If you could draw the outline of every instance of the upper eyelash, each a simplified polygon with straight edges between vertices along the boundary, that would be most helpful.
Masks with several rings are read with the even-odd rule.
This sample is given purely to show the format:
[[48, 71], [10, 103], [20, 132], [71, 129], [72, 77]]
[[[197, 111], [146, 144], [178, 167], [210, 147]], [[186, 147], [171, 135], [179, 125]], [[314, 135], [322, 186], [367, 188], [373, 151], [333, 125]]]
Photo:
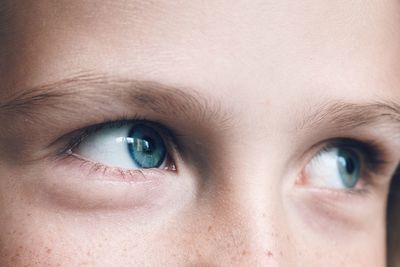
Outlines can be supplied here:
[[364, 165], [365, 171], [365, 175], [372, 173], [377, 174], [381, 173], [383, 167], [387, 165], [388, 162], [385, 159], [385, 153], [383, 149], [376, 143], [369, 141], [362, 141], [354, 139], [346, 138], [338, 138], [336, 139], [328, 140], [325, 146], [319, 153], [326, 151], [333, 148], [340, 148], [349, 149], [355, 152], [360, 155]]
[[[72, 134], [67, 135], [67, 144], [62, 148], [58, 154], [58, 156], [63, 156], [71, 154], [72, 150], [79, 146], [83, 141], [91, 135], [103, 129], [112, 128], [118, 128], [128, 124], [142, 122], [157, 126], [159, 128], [165, 133], [161, 136], [167, 135], [166, 145], [171, 149], [182, 151], [181, 145], [179, 142], [179, 135], [172, 131], [161, 123], [154, 121], [150, 121], [140, 116], [128, 117], [113, 121], [106, 121], [76, 131]], [[364, 166], [364, 176], [368, 178], [369, 174], [377, 174], [381, 173], [383, 167], [386, 165], [384, 149], [378, 144], [372, 141], [362, 141], [351, 138], [334, 138], [322, 142], [326, 143], [319, 153], [326, 151], [332, 148], [342, 148], [351, 149], [361, 156]]]
[[126, 119], [126, 118], [114, 121], [105, 122], [97, 124], [75, 131], [72, 135], [72, 137], [70, 133], [69, 135], [67, 144], [59, 151], [58, 155], [63, 156], [69, 154], [82, 143], [85, 139], [99, 131], [104, 129], [111, 128], [119, 128], [129, 124], [142, 122], [148, 124], [155, 126], [164, 132], [164, 134], [161, 134], [165, 141], [167, 147], [171, 148], [171, 144], [175, 150], [177, 149], [178, 144], [176, 136], [172, 131], [162, 124], [157, 122], [151, 121], [146, 120], [140, 117], [136, 117], [134, 118]]

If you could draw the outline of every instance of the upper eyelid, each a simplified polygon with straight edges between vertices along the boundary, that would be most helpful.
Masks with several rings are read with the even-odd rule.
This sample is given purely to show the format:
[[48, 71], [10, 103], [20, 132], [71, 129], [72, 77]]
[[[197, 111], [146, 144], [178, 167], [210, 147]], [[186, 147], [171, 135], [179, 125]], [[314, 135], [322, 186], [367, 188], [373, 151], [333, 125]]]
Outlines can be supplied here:
[[78, 129], [74, 129], [50, 142], [49, 146], [47, 147], [51, 147], [59, 143], [65, 143], [65, 148], [59, 152], [62, 153], [76, 145], [78, 144], [85, 138], [89, 135], [94, 133], [109, 126], [125, 123], [143, 120], [140, 116], [135, 115], [129, 118], [127, 117], [122, 117], [122, 118], [110, 121], [105, 120], [101, 122], [90, 125], [84, 126]]
[[56, 111], [59, 115], [64, 113], [64, 117], [73, 115], [79, 117], [82, 104], [96, 107], [108, 102], [108, 107], [95, 112], [104, 112], [105, 116], [114, 110], [118, 110], [122, 107], [144, 111], [160, 116], [178, 117], [185, 120], [190, 119], [202, 123], [206, 122], [221, 126], [230, 121], [231, 112], [221, 110], [217, 100], [212, 100], [195, 90], [188, 88], [180, 88], [155, 81], [141, 80], [135, 80], [107, 75], [100, 73], [79, 73], [68, 78], [30, 88], [17, 90], [15, 94], [8, 99], [0, 100], [0, 119], [3, 114], [7, 116], [11, 114], [23, 119], [28, 114], [32, 120], [39, 121], [46, 117], [49, 110]]
[[341, 148], [348, 149], [352, 150], [360, 156], [363, 162], [364, 166], [364, 171], [363, 175], [367, 176], [370, 174], [379, 174], [383, 171], [384, 167], [388, 165], [387, 156], [385, 151], [380, 145], [375, 143], [371, 141], [363, 141], [351, 138], [337, 138], [335, 139], [331, 139], [324, 141], [324, 145], [322, 149], [319, 153], [323, 150], [331, 148]]
[[[135, 107], [139, 110], [145, 110], [161, 116], [180, 117], [181, 120], [190, 120], [196, 123], [204, 123], [216, 125], [220, 128], [226, 128], [231, 127], [235, 112], [222, 104], [218, 99], [212, 99], [208, 96], [201, 94], [199, 90], [193, 90], [189, 88], [179, 88], [154, 81], [136, 80], [112, 76], [105, 73], [93, 73], [88, 72], [76, 74], [64, 79], [32, 88], [16, 90], [15, 95], [6, 100], [0, 101], [0, 121], [3, 116], [13, 115], [13, 122], [18, 124], [19, 120], [23, 125], [27, 114], [32, 121], [39, 122], [52, 119], [54, 124], [59, 117], [64, 120], [69, 115], [79, 116], [81, 103], [95, 107], [103, 105], [106, 101], [111, 105], [95, 112], [104, 112], [105, 117], [110, 111], [127, 107]], [[324, 128], [340, 129], [344, 131], [350, 131], [355, 128], [383, 125], [393, 128], [395, 135], [400, 127], [400, 104], [389, 99], [375, 100], [365, 103], [349, 103], [339, 99], [326, 99], [316, 103], [305, 103], [296, 114], [294, 129], [297, 134], [306, 134]], [[59, 116], [48, 117], [49, 111], [56, 112]]]
[[[176, 136], [169, 128], [158, 122], [149, 121], [144, 119], [140, 117], [134, 117], [136, 118], [118, 120], [96, 124], [79, 130], [74, 131], [69, 138], [71, 139], [63, 148], [60, 152], [60, 154], [65, 154], [77, 147], [86, 139], [97, 132], [102, 131], [100, 130], [116, 127], [116, 128], [131, 124], [138, 123], [143, 123], [149, 125], [157, 131], [158, 131], [161, 137], [162, 137], [169, 152], [173, 149], [175, 153], [179, 149], [177, 146], [178, 142]], [[63, 137], [68, 139], [68, 138], [68, 135]]]

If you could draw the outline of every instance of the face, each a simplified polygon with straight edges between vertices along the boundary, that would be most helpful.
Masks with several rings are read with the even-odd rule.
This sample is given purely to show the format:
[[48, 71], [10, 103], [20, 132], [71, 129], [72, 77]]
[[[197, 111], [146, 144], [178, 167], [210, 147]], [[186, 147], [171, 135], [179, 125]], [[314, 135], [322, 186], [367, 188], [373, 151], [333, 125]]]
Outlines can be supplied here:
[[5, 6], [1, 30], [0, 153], [0, 251], [2, 266], [372, 266], [384, 266], [386, 254], [386, 208], [389, 185], [400, 160], [400, 31], [400, 3], [394, 0], [358, 1], [123, 1], [51, 1], [9, 1]]

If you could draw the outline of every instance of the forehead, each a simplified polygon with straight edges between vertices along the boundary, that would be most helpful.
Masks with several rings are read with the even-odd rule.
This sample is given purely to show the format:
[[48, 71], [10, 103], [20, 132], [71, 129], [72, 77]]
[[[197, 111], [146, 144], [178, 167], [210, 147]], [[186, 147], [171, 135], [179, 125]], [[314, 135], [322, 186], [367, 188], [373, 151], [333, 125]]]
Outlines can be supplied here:
[[58, 79], [73, 72], [87, 71], [112, 72], [119, 75], [148, 80], [160, 80], [170, 83], [181, 83], [190, 87], [201, 85], [205, 88], [213, 88], [225, 96], [227, 90], [237, 92], [250, 90], [255, 94], [269, 88], [269, 94], [279, 94], [283, 91], [307, 90], [347, 88], [359, 96], [360, 92], [378, 86], [391, 94], [398, 83], [400, 55], [399, 2], [395, 0], [357, 1], [319, 1], [315, 0], [299, 1], [227, 1], [137, 1], [131, 0], [101, 1], [89, 0], [85, 1], [71, 0], [66, 1], [36, 0], [32, 1], [13, 1], [9, 3], [15, 10], [15, 39], [11, 47], [14, 51], [9, 58], [8, 71], [14, 71], [13, 75], [7, 75], [25, 86], [42, 83], [49, 79]]

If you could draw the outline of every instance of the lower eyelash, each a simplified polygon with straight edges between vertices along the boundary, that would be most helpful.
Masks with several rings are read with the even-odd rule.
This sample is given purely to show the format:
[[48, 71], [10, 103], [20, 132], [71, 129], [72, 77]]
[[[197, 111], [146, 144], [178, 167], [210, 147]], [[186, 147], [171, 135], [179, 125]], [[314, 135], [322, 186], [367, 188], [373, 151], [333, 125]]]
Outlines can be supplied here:
[[157, 169], [125, 169], [117, 167], [112, 167], [104, 165], [100, 163], [90, 161], [76, 155], [72, 153], [65, 155], [61, 160], [66, 161], [72, 164], [78, 164], [78, 167], [86, 172], [86, 177], [91, 177], [100, 175], [107, 178], [108, 180], [112, 179], [113, 180], [131, 182], [135, 182], [144, 181], [148, 180], [148, 176], [158, 175], [156, 176], [165, 175], [165, 170]]
[[[177, 154], [179, 144], [177, 139], [174, 133], [169, 130], [168, 128], [157, 122], [152, 121], [148, 121], [138, 116], [132, 117], [130, 119], [124, 118], [116, 121], [110, 122], [105, 122], [88, 127], [82, 130], [75, 131], [75, 132], [66, 136], [61, 139], [67, 139], [67, 144], [58, 151], [56, 156], [59, 158], [73, 156], [82, 160], [87, 161], [95, 165], [95, 163], [87, 159], [83, 158], [78, 155], [74, 154], [74, 149], [78, 147], [83, 141], [91, 135], [101, 130], [109, 128], [118, 128], [134, 123], [143, 123], [148, 124], [153, 126], [151, 127], [156, 127], [161, 134], [168, 152], [167, 161], [167, 168], [164, 170], [173, 171], [178, 171], [175, 163], [176, 159], [173, 155]], [[103, 168], [112, 168], [117, 169], [116, 167], [103, 166]], [[121, 168], [121, 173], [127, 170], [122, 169]]]
[[338, 199], [343, 200], [343, 198], [349, 198], [361, 196], [362, 197], [367, 197], [370, 195], [371, 191], [367, 186], [362, 187], [364, 188], [352, 188], [343, 190], [343, 189], [322, 188], [316, 187], [318, 188], [308, 188], [304, 190], [312, 191], [316, 193], [323, 193], [323, 195], [334, 199]]

